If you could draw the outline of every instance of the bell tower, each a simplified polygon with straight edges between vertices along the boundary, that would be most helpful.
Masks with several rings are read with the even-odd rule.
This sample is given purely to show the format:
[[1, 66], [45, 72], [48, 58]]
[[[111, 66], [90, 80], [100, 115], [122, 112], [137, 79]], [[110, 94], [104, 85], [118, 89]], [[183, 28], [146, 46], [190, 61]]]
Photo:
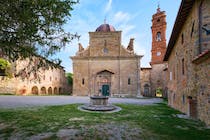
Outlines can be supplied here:
[[151, 56], [151, 60], [150, 65], [157, 64], [163, 63], [163, 59], [166, 51], [166, 24], [167, 26], [166, 20], [166, 16], [165, 11], [161, 11], [158, 4], [157, 12], [152, 16], [152, 28], [151, 26], [152, 34], [152, 43]]

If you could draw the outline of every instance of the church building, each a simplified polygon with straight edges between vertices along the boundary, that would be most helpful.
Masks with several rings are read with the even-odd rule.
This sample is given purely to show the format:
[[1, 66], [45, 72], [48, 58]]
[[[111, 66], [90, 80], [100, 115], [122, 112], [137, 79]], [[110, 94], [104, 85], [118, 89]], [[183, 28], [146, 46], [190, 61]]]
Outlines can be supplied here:
[[121, 43], [121, 31], [116, 31], [114, 27], [108, 24], [104, 23], [97, 28], [94, 32], [89, 32], [89, 45], [85, 50], [79, 42], [79, 50], [76, 54], [76, 56], [71, 57], [73, 64], [73, 74], [74, 72], [73, 81], [73, 95], [84, 96], [102, 95], [107, 96], [116, 96], [121, 97], [136, 96], [140, 96], [140, 60], [142, 56], [134, 54], [134, 40], [135, 39], [131, 38], [127, 48], [123, 47]]
[[163, 70], [167, 68], [167, 63], [163, 61], [164, 55], [165, 57], [166, 47], [166, 27], [167, 25], [166, 20], [166, 16], [165, 11], [161, 11], [158, 5], [157, 11], [152, 17], [152, 28], [151, 26], [152, 34], [152, 39], [151, 60], [150, 64], [152, 68], [151, 73], [151, 90], [152, 96], [162, 96], [167, 97], [166, 91], [167, 93], [166, 80], [166, 72]]
[[145, 96], [151, 97], [152, 96], [157, 96], [161, 97], [162, 96], [166, 98], [167, 98], [167, 82], [166, 84], [167, 78], [167, 62], [164, 62], [163, 60], [166, 50], [166, 26], [167, 24], [165, 11], [161, 11], [159, 7], [159, 5], [156, 12], [152, 17], [152, 24], [151, 29], [152, 35], [151, 60], [150, 64], [151, 66], [150, 68], [146, 68], [142, 67], [140, 72], [141, 78], [141, 85], [142, 95]]

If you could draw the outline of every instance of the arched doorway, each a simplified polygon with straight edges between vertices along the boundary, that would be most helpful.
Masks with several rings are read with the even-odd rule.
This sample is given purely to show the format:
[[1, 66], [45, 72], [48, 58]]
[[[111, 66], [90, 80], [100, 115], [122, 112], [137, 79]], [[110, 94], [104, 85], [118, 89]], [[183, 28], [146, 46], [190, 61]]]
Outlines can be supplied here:
[[160, 87], [156, 89], [156, 97], [162, 97], [163, 96], [163, 92], [161, 87]]
[[46, 89], [47, 88], [43, 87], [41, 89], [41, 94], [46, 94]]
[[33, 86], [31, 92], [32, 94], [37, 95], [38, 95], [38, 87], [37, 86]]
[[0, 76], [6, 76], [6, 74], [5, 69], [0, 69]]
[[101, 71], [96, 74], [95, 85], [95, 93], [97, 93], [99, 95], [106, 96], [110, 96], [111, 92], [111, 78], [113, 73], [114, 75], [114, 73], [107, 70], [102, 70], [104, 71]]
[[145, 84], [144, 87], [144, 96], [150, 96], [150, 86], [147, 84]]
[[52, 95], [50, 94], [52, 94], [52, 88], [50, 86], [48, 89], [48, 94]]
[[54, 94], [58, 94], [58, 92], [57, 87], [54, 87]]
[[63, 88], [59, 87], [59, 94], [62, 94], [62, 89]]

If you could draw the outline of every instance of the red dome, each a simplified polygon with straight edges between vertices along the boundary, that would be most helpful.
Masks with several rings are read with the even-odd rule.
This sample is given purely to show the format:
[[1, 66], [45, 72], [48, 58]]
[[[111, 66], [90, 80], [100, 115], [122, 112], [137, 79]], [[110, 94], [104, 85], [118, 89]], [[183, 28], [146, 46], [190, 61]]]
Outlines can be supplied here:
[[96, 30], [96, 32], [110, 32], [115, 31], [115, 28], [112, 26], [108, 24], [103, 24], [99, 26]]

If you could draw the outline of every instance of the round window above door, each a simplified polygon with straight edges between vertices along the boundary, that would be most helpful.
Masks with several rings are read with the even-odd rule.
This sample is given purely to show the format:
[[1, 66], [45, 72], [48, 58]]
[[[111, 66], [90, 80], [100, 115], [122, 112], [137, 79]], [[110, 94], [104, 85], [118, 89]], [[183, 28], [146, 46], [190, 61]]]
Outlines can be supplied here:
[[104, 53], [107, 54], [108, 54], [109, 51], [108, 48], [104, 47], [103, 50]]

